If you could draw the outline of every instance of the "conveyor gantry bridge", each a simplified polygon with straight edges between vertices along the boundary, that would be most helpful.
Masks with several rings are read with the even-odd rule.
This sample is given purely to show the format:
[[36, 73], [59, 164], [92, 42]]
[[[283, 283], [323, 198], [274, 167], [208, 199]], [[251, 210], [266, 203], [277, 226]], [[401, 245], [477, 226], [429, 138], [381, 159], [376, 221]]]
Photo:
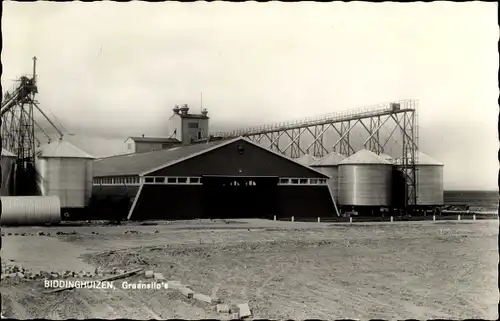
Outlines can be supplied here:
[[[397, 142], [399, 151], [397, 157], [398, 164], [405, 174], [408, 185], [408, 196], [407, 205], [416, 204], [416, 171], [415, 166], [418, 147], [417, 112], [418, 100], [403, 100], [394, 102], [386, 103], [367, 108], [325, 115], [318, 117], [277, 123], [220, 133], [212, 133], [211, 136], [225, 138], [244, 136], [274, 151], [292, 158], [296, 158], [308, 153], [317, 157], [321, 157], [333, 151], [338, 152], [346, 156], [350, 156], [359, 150], [351, 140], [353, 129], [360, 129], [366, 136], [362, 147], [379, 154], [383, 153], [391, 140]], [[381, 134], [382, 128], [391, 128], [390, 134], [384, 138]], [[332, 144], [324, 144], [327, 136], [336, 138]]]

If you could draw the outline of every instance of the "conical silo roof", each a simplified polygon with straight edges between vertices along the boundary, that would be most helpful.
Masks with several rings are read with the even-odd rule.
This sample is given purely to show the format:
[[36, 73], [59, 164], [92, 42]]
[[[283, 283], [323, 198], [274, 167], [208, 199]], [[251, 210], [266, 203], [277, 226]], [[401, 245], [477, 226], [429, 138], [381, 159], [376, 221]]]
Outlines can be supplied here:
[[445, 165], [441, 162], [437, 160], [422, 152], [418, 151], [417, 154], [417, 158], [415, 163], [418, 165], [426, 165], [439, 166], [443, 166]]
[[363, 164], [370, 165], [368, 164], [387, 165], [392, 165], [392, 164], [378, 155], [368, 150], [364, 149], [357, 152], [351, 156], [339, 163], [339, 165], [348, 165]]
[[1, 152], [1, 156], [4, 157], [17, 157], [16, 155], [9, 151], [3, 148], [2, 148]]
[[382, 153], [378, 155], [380, 156], [378, 157], [380, 157], [385, 160], [391, 163], [392, 164], [396, 163], [395, 162], [394, 158], [391, 156], [387, 154], [383, 153]]
[[40, 158], [73, 158], [94, 159], [94, 157], [82, 150], [68, 142], [63, 140], [57, 141], [42, 145], [39, 149], [37, 155]]
[[336, 166], [345, 159], [346, 159], [346, 156], [336, 152], [331, 152], [311, 165], [311, 166], [318, 167], [323, 167]]
[[297, 162], [303, 165], [309, 166], [313, 164], [317, 161], [317, 158], [309, 154], [306, 154], [296, 159]]

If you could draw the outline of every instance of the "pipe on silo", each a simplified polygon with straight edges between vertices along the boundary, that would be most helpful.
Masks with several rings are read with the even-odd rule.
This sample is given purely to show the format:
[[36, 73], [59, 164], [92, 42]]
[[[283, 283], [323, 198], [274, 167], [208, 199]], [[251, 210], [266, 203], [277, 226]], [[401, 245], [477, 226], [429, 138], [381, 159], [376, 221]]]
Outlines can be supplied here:
[[22, 225], [26, 226], [49, 225], [54, 225], [61, 222], [61, 204], [58, 196], [7, 196], [2, 198], [2, 202], [1, 203], [2, 209], [0, 217], [0, 225], [5, 226], [18, 226]]

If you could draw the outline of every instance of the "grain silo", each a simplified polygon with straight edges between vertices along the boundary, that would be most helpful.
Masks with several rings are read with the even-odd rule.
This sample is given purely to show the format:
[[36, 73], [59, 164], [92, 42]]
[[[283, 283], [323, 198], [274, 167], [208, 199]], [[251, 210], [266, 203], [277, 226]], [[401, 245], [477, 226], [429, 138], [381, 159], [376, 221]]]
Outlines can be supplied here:
[[90, 155], [64, 140], [61, 140], [41, 146], [37, 155], [37, 171], [39, 175], [39, 188], [43, 196], [58, 196], [61, 204], [61, 208], [70, 210], [73, 209], [81, 209], [87, 206], [91, 195], [92, 183], [92, 166], [94, 157]]
[[1, 185], [1, 196], [12, 196], [12, 184], [14, 177], [14, 172], [16, 157], [16, 155], [2, 148], [1, 153], [2, 180]]
[[345, 156], [341, 154], [336, 152], [332, 152], [315, 162], [311, 166], [318, 170], [324, 174], [330, 177], [330, 178], [327, 182], [332, 195], [337, 202], [338, 200], [338, 164], [346, 158]]
[[342, 206], [367, 207], [387, 207], [391, 205], [392, 171], [393, 167], [391, 163], [372, 152], [365, 149], [363, 149], [339, 163], [339, 204]]
[[443, 174], [444, 164], [422, 152], [418, 151], [417, 154], [417, 159], [415, 160], [417, 191], [417, 206], [440, 206], [444, 204], [443, 193], [444, 188], [443, 185]]
[[310, 166], [315, 163], [318, 159], [310, 154], [306, 154], [296, 159], [295, 160], [299, 163], [306, 166]]

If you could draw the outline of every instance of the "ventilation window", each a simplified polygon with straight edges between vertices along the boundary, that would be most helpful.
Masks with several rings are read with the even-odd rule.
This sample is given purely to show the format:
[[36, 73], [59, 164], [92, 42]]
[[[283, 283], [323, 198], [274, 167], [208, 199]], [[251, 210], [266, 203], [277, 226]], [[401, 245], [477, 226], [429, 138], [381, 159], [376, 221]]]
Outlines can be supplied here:
[[177, 183], [177, 178], [173, 177], [175, 178], [170, 177], [168, 178], [167, 179], [167, 183], [173, 184]]
[[178, 177], [180, 178], [177, 178], [178, 183], [182, 183], [183, 184], [187, 183], [187, 178], [183, 177]]
[[196, 177], [191, 177], [190, 179], [190, 183], [198, 183], [200, 182], [200, 178]]
[[146, 183], [154, 183], [154, 178], [152, 177], [146, 177], [145, 180]]
[[310, 182], [310, 184], [318, 184], [318, 179], [311, 179]]
[[326, 179], [319, 179], [319, 183], [322, 184], [326, 184]]
[[291, 179], [291, 184], [299, 184], [299, 179]]
[[280, 184], [289, 184], [289, 182], [290, 180], [286, 178], [284, 179], [280, 179]]
[[307, 184], [308, 183], [308, 179], [300, 179], [299, 182], [299, 184]]
[[155, 177], [154, 179], [155, 183], [164, 183], [165, 179], [164, 177]]

